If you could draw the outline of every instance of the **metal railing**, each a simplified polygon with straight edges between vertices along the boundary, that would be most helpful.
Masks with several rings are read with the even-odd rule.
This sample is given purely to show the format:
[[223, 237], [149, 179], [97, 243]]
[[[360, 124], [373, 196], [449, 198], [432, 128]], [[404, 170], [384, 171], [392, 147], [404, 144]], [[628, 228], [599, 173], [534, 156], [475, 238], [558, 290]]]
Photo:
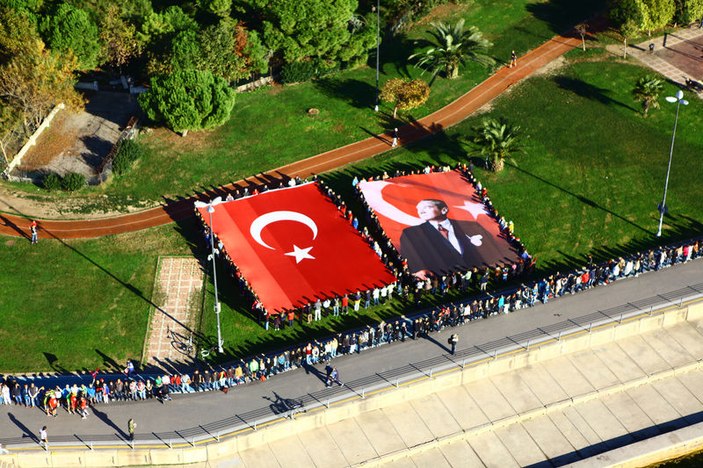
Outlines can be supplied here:
[[[578, 333], [589, 333], [595, 328], [619, 323], [638, 317], [651, 316], [673, 306], [681, 307], [684, 302], [703, 298], [703, 282], [672, 291], [556, 323], [459, 350], [453, 355], [447, 354], [416, 362], [348, 382], [343, 386], [328, 388], [293, 398], [279, 400], [270, 405], [209, 423], [179, 430], [136, 434], [135, 441], [130, 441], [126, 434], [94, 435], [77, 434], [51, 437], [52, 450], [82, 447], [90, 449], [110, 447], [126, 449], [163, 447], [168, 448], [190, 446], [219, 441], [224, 437], [254, 431], [275, 421], [294, 418], [298, 413], [314, 410], [324, 410], [341, 401], [366, 398], [368, 394], [397, 388], [406, 383], [431, 378], [438, 374], [462, 369], [468, 365], [491, 359], [519, 350], [528, 350], [533, 346], [553, 341]], [[0, 438], [0, 444], [14, 450], [37, 446], [38, 441], [31, 437]]]

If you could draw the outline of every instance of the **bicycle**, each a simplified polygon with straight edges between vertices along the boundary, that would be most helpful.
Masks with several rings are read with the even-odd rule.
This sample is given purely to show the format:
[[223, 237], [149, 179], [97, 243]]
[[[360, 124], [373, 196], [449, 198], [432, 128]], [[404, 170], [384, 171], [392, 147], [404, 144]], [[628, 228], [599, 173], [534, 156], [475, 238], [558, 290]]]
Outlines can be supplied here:
[[189, 336], [188, 340], [183, 341], [183, 336], [169, 329], [168, 334], [171, 339], [171, 345], [178, 351], [183, 354], [188, 355], [192, 355], [195, 348], [193, 340], [192, 332]]

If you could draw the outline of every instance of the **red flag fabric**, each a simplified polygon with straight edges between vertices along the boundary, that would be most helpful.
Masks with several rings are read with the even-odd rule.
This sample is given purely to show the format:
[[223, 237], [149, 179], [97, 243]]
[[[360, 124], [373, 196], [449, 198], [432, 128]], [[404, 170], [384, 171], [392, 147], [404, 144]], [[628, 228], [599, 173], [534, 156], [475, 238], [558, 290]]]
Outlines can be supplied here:
[[486, 267], [516, 261], [518, 257], [517, 253], [500, 231], [496, 219], [490, 216], [472, 184], [456, 171], [403, 176], [377, 181], [362, 181], [359, 186], [369, 207], [374, 211], [382, 228], [395, 247], [407, 261], [411, 273], [424, 275], [426, 271], [440, 275], [475, 267]]
[[[266, 310], [276, 313], [314, 303], [318, 298], [322, 300], [386, 285], [396, 280], [373, 250], [343, 216], [334, 203], [322, 193], [317, 183], [308, 183], [299, 186], [268, 191], [260, 194], [223, 203], [215, 207], [211, 227], [220, 240], [231, 259], [248, 282]], [[210, 215], [205, 208], [198, 208], [203, 219], [210, 226]]]

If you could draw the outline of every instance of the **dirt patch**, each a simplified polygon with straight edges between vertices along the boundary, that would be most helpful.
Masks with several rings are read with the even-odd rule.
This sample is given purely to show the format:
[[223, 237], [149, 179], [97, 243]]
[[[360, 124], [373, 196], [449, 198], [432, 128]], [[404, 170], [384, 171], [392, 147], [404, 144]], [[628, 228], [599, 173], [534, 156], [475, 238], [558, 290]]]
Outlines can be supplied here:
[[566, 66], [567, 62], [566, 58], [563, 56], [559, 56], [559, 57], [550, 62], [536, 71], [532, 76], [549, 76], [554, 75], [561, 69]]
[[168, 129], [162, 128], [151, 129], [147, 133], [147, 143], [154, 145], [155, 144], [162, 148], [177, 148], [179, 152], [195, 152], [207, 149], [213, 147], [212, 137], [216, 134], [217, 130], [205, 131], [189, 131], [185, 137]]
[[448, 18], [454, 17], [458, 15], [470, 5], [451, 3], [445, 3], [447, 4], [440, 5], [432, 9], [426, 16], [414, 23], [414, 25], [425, 25], [433, 22], [442, 21]]
[[86, 94], [87, 102], [84, 110], [78, 113], [60, 112], [52, 124], [39, 138], [36, 145], [31, 149], [18, 169], [22, 175], [33, 178], [47, 172], [53, 172], [63, 175], [69, 172], [81, 173], [89, 180], [94, 177], [103, 160], [117, 140], [121, 132], [131, 117], [137, 114], [138, 109], [135, 97], [126, 93], [108, 92], [90, 92]]

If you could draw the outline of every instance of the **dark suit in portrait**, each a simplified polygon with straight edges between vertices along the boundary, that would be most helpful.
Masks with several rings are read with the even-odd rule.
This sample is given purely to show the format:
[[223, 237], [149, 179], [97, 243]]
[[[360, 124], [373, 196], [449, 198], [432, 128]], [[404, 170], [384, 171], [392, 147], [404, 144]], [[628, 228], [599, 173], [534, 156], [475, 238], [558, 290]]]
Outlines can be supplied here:
[[[503, 259], [504, 255], [493, 236], [477, 222], [461, 221], [449, 219], [461, 251], [457, 250], [448, 238], [444, 237], [435, 226], [428, 221], [416, 226], [412, 226], [403, 230], [400, 240], [400, 254], [407, 259], [409, 270], [413, 273], [423, 270], [429, 270], [435, 274], [440, 275], [455, 271], [467, 270], [473, 267], [489, 266], [494, 265]], [[474, 245], [469, 237], [481, 235], [481, 245]]]

